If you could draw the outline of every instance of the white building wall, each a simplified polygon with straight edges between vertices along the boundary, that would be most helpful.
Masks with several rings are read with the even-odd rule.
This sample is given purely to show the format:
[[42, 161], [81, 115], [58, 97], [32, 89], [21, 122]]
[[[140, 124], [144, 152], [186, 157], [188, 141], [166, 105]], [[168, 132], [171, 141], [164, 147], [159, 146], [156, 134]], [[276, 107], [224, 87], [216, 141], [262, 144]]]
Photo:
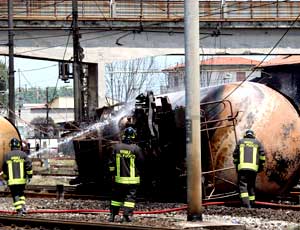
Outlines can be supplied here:
[[[200, 74], [200, 81], [201, 87], [204, 87], [218, 85], [237, 81], [237, 78], [238, 72], [244, 73], [245, 77], [249, 80], [250, 80], [257, 77], [261, 77], [261, 73], [259, 70], [257, 71], [252, 72], [252, 71], [249, 66], [246, 70], [245, 68], [237, 69], [236, 67], [234, 71], [230, 71], [230, 67], [227, 67], [227, 72], [226, 69], [222, 70], [213, 69], [211, 70], [202, 70]], [[173, 92], [184, 89], [184, 70], [180, 71], [168, 72], [168, 81], [167, 92]]]

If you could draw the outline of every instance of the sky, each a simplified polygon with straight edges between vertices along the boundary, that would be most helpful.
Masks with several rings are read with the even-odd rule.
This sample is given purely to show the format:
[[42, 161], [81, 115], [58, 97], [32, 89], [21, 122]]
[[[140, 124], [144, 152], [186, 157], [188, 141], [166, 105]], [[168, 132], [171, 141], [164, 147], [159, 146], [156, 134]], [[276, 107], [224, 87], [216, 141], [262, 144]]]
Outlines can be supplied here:
[[[68, 86], [72, 87], [74, 82], [66, 83], [62, 80], [58, 80], [58, 62], [47, 61], [41, 60], [22, 58], [14, 58], [15, 80], [15, 88], [19, 88], [19, 82], [22, 88], [27, 87], [27, 88], [34, 87], [39, 87], [43, 88], [50, 87], [56, 87], [56, 83], [58, 87]], [[185, 59], [181, 56], [170, 56], [168, 57], [159, 57], [158, 61], [160, 62], [160, 68], [164, 69], [164, 66], [170, 66], [175, 65], [178, 63], [182, 63]], [[9, 61], [7, 56], [0, 56], [0, 62], [5, 63], [8, 69], [8, 63]]]
[[[21, 83], [21, 87], [28, 87], [26, 88], [35, 87], [39, 87], [43, 88], [50, 87], [55, 87], [58, 83], [58, 87], [67, 86], [72, 86], [71, 82], [69, 83], [65, 83], [60, 79], [57, 83], [58, 77], [58, 63], [56, 62], [47, 61], [31, 59], [19, 58], [14, 58], [15, 80], [15, 87], [18, 88], [19, 86], [19, 82]], [[0, 56], [0, 62], [5, 63], [8, 68], [8, 57]]]
[[[15, 80], [15, 88], [19, 88], [19, 82], [22, 88], [27, 87], [27, 88], [34, 87], [39, 87], [43, 88], [50, 87], [61, 87], [65, 86], [69, 87], [73, 87], [72, 79], [69, 84], [61, 80], [58, 80], [58, 62], [47, 61], [41, 60], [21, 58], [14, 58]], [[159, 64], [158, 68], [163, 69], [166, 67], [174, 66], [179, 63], [184, 63], [184, 56], [170, 56], [166, 57], [162, 56], [157, 59]], [[8, 66], [8, 57], [0, 56], [0, 62], [4, 63]], [[256, 59], [261, 59], [261, 56], [257, 57], [252, 56], [245, 58]]]

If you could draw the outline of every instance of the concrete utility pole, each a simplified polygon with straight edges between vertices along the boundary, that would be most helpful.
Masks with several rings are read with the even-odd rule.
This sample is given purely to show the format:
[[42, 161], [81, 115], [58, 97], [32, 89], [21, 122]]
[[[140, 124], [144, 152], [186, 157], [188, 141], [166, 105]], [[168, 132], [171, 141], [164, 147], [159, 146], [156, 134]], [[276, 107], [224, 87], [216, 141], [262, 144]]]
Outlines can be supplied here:
[[15, 88], [14, 69], [14, 35], [13, 26], [14, 28], [13, 21], [13, 0], [8, 0], [8, 37], [9, 57], [9, 81], [8, 79], [9, 87], [9, 116], [8, 116], [10, 120], [14, 125], [15, 123]]
[[200, 79], [199, 56], [199, 4], [198, 0], [189, 0], [184, 2], [185, 6], [185, 20], [184, 24], [185, 42], [185, 71], [186, 107], [185, 115], [186, 117], [186, 146], [187, 156], [188, 178], [187, 184], [188, 186], [187, 196], [188, 200], [188, 212], [187, 221], [202, 221], [202, 197], [201, 174], [201, 149], [200, 104]]
[[46, 126], [48, 130], [49, 120], [49, 104], [48, 91], [48, 87], [46, 87]]
[[18, 93], [19, 91], [18, 102], [19, 103], [18, 110], [18, 115], [20, 119], [21, 117], [21, 108], [22, 104], [21, 91], [21, 82], [20, 69], [18, 69], [19, 84], [19, 88]]
[[80, 39], [78, 24], [78, 1], [76, 0], [72, 0], [72, 21], [73, 41], [73, 78], [74, 84], [73, 82], [74, 88], [74, 113], [75, 121], [80, 122], [82, 121], [82, 107], [81, 88], [81, 71], [82, 73], [80, 66], [80, 57], [79, 53], [81, 46], [80, 48], [79, 37]]

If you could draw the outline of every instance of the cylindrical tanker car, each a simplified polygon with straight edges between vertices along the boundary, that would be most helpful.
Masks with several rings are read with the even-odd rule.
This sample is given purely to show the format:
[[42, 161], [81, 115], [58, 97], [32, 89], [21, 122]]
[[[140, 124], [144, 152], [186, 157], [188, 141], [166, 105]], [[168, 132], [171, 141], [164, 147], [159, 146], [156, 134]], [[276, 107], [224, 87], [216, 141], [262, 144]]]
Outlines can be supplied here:
[[[269, 194], [279, 194], [288, 190], [297, 183], [299, 179], [300, 159], [300, 120], [297, 108], [292, 105], [288, 99], [276, 91], [262, 84], [249, 82], [245, 82], [242, 84], [238, 83], [221, 86], [210, 91], [201, 101], [201, 103], [226, 99], [231, 102], [232, 107], [232, 111], [235, 117], [235, 130], [237, 138], [242, 138], [246, 129], [251, 129], [255, 131], [256, 136], [262, 143], [264, 147], [266, 156], [266, 163], [263, 172], [258, 174], [256, 187], [258, 191]], [[213, 158], [210, 165], [214, 170], [218, 169], [227, 168], [233, 165], [232, 153], [235, 147], [235, 134], [231, 127], [214, 129], [210, 134], [211, 149]], [[216, 172], [216, 176], [224, 180], [218, 180], [216, 187], [224, 190], [224, 188], [229, 189], [230, 185], [224, 181], [230, 181], [236, 183], [237, 177], [235, 169]], [[220, 103], [218, 106], [213, 105], [206, 107], [208, 118], [219, 119], [224, 119], [229, 112], [229, 106], [223, 110]]]
[[0, 128], [1, 126], [0, 133], [0, 171], [2, 171], [2, 165], [4, 157], [4, 156], [7, 152], [11, 150], [10, 147], [10, 141], [12, 138], [16, 138], [20, 140], [21, 140], [20, 134], [19, 133], [17, 129], [7, 118], [3, 117], [0, 116]]
[[[236, 190], [237, 176], [233, 163], [232, 153], [239, 138], [242, 138], [246, 129], [252, 129], [264, 146], [266, 157], [265, 169], [257, 176], [257, 192], [272, 194], [279, 194], [287, 191], [298, 182], [300, 165], [300, 120], [297, 108], [284, 96], [278, 92], [262, 84], [251, 82], [239, 82], [209, 88], [201, 89], [201, 145], [203, 180], [205, 185], [209, 187], [210, 191], [221, 192], [231, 192]], [[100, 157], [104, 161], [103, 166], [105, 168], [105, 159], [109, 155], [108, 140], [111, 136], [109, 131], [112, 126], [114, 131], [117, 123], [122, 123], [122, 127], [131, 124], [137, 129], [138, 144], [143, 148], [147, 163], [144, 169], [142, 189], [150, 193], [169, 196], [185, 192], [186, 179], [185, 134], [185, 92], [177, 92], [153, 97], [152, 93], [138, 95], [134, 107], [127, 108], [121, 119], [113, 119], [103, 128], [99, 143], [106, 144], [99, 147]], [[98, 181], [103, 184], [103, 176]], [[124, 120], [128, 120], [128, 124], [123, 124]]]

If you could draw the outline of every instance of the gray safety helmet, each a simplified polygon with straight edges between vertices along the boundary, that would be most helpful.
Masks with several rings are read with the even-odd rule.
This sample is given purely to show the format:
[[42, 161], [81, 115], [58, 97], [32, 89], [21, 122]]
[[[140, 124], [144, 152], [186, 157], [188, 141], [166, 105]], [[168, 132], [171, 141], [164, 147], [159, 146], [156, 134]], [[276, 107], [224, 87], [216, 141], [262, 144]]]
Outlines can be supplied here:
[[254, 131], [250, 129], [248, 129], [247, 131], [246, 129], [245, 136], [245, 137], [252, 138], [256, 137], [255, 136]]

